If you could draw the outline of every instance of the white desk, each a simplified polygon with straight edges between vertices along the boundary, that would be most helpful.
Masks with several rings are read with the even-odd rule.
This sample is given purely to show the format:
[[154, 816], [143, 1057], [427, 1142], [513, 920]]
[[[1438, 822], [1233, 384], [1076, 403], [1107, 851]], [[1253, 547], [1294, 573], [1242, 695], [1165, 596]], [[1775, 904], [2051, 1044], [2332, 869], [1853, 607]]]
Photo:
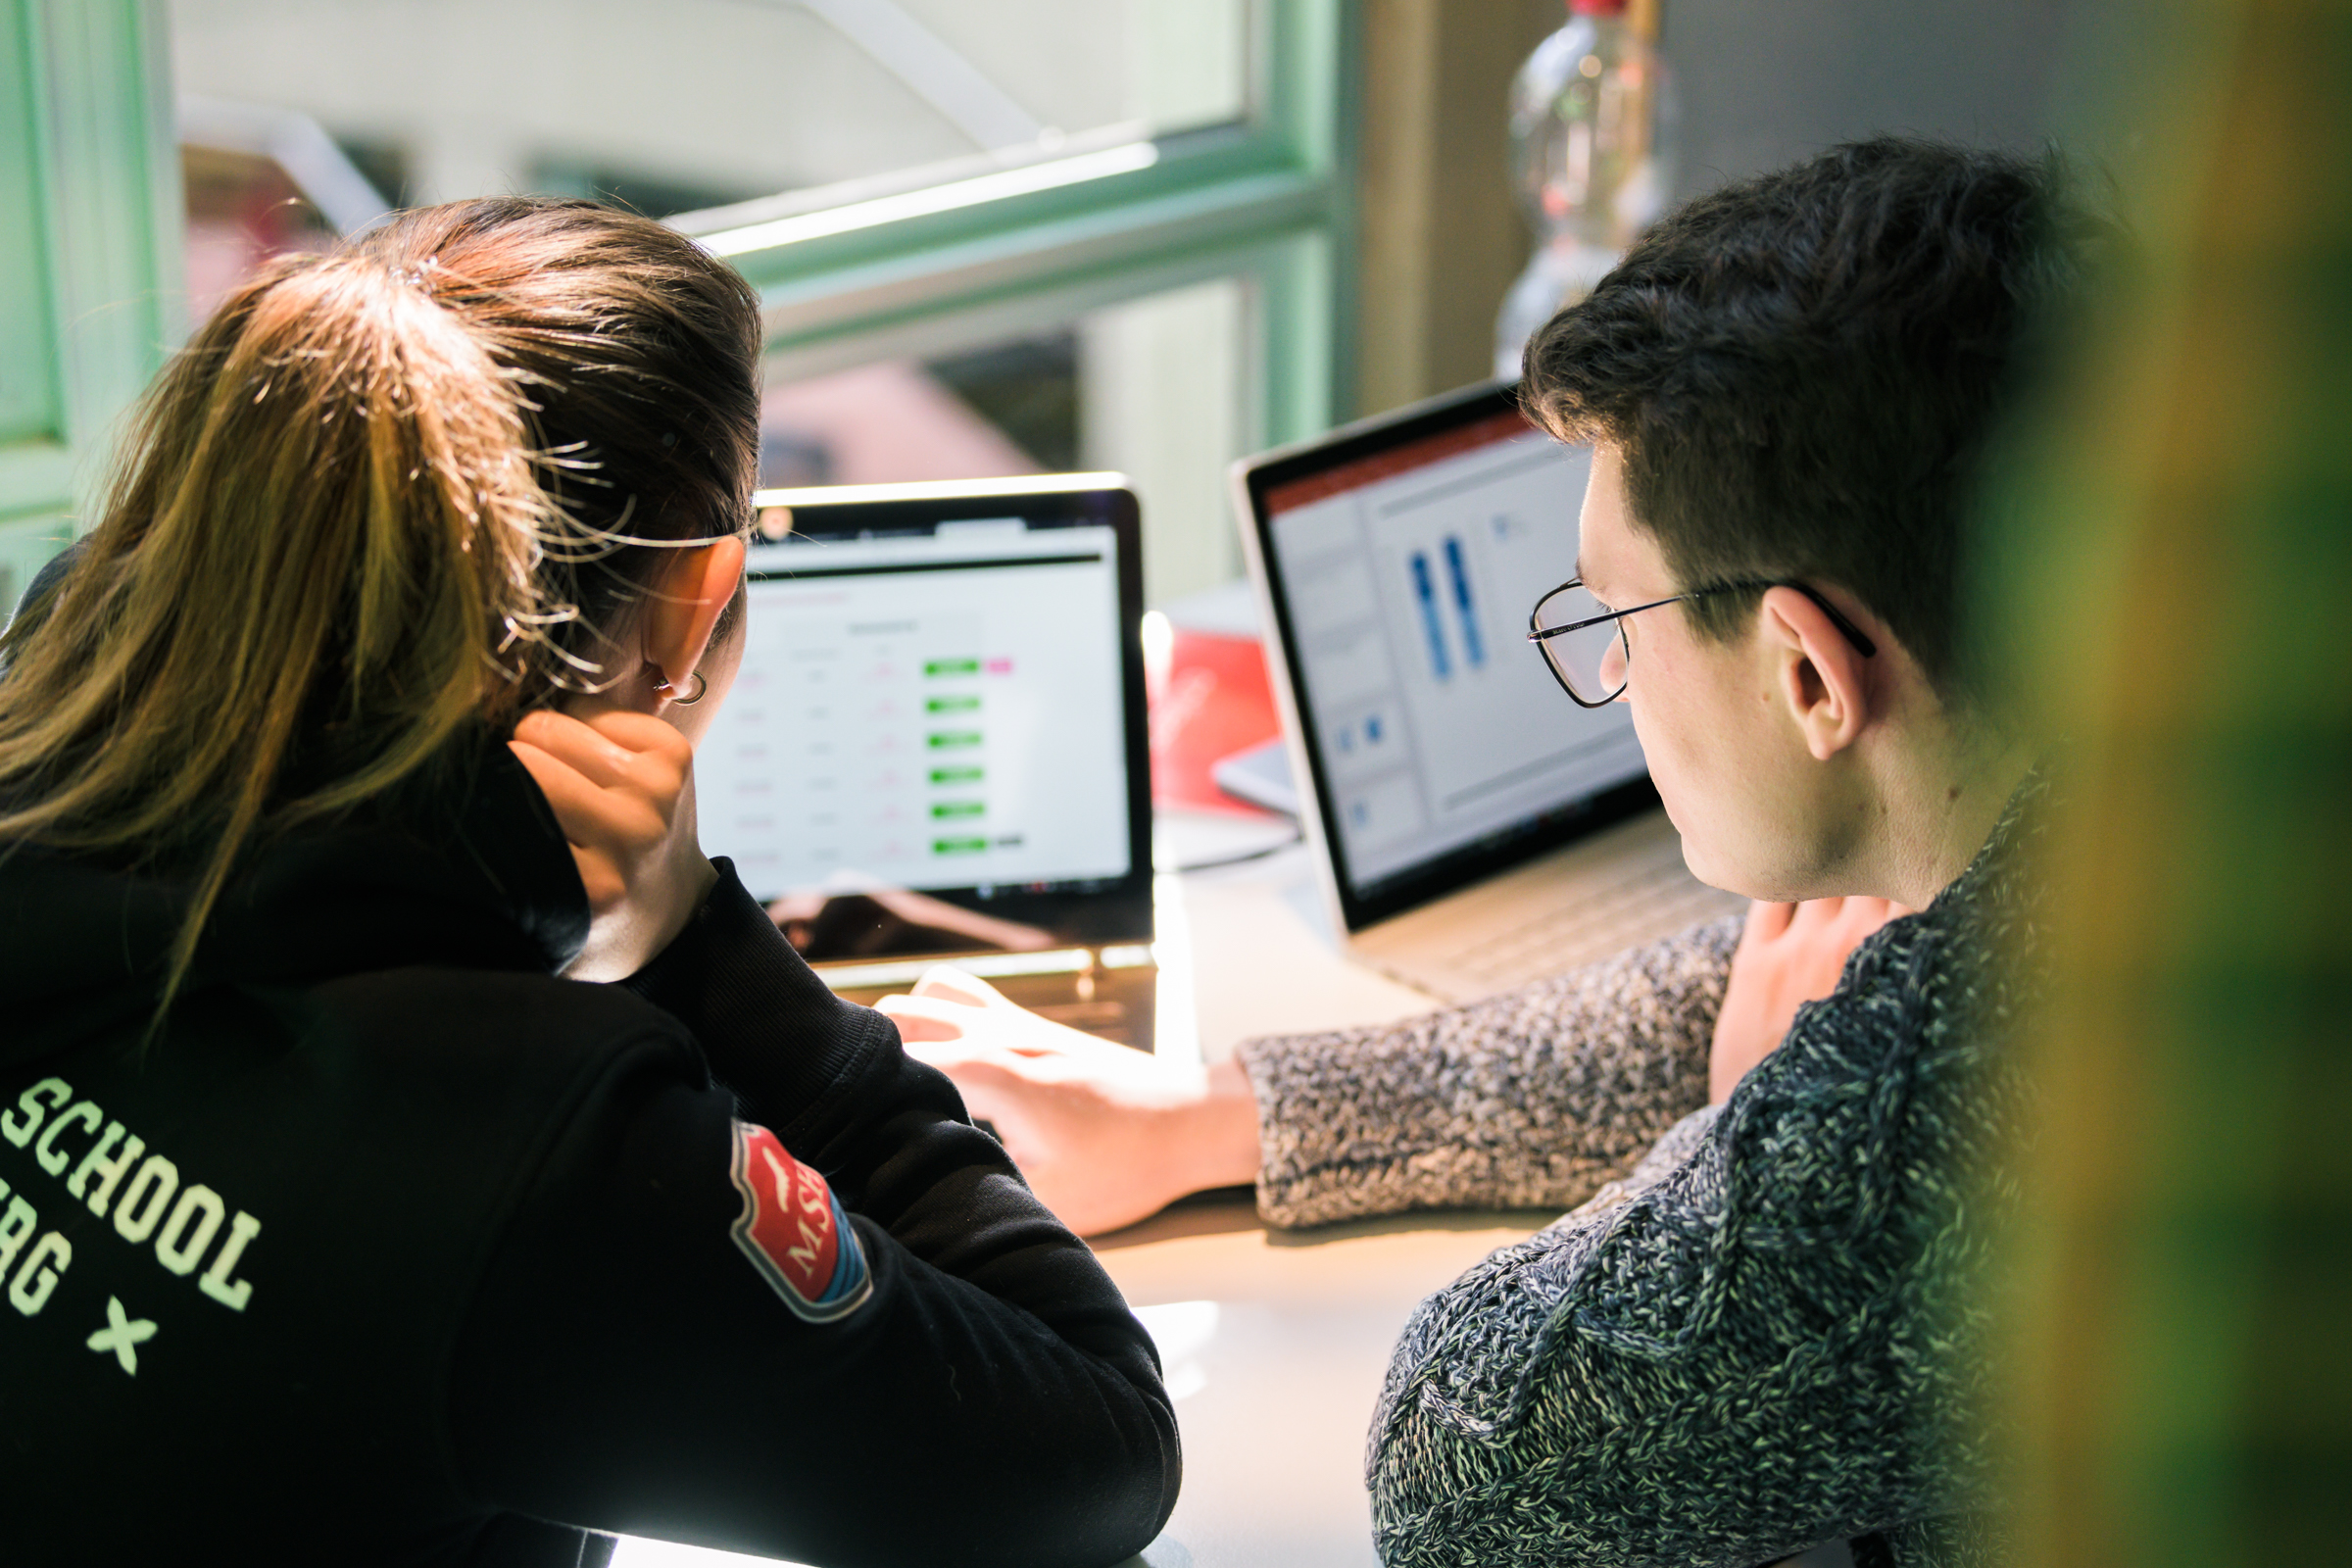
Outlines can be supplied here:
[[1344, 958], [1329, 926], [1305, 848], [1296, 845], [1256, 860], [1161, 880], [1160, 908], [1162, 986], [1180, 1000], [1190, 995], [1200, 1052], [1213, 1060], [1250, 1037], [1392, 1021], [1438, 1005], [1431, 998]]
[[[1160, 1568], [1371, 1568], [1375, 1563], [1363, 1472], [1364, 1446], [1375, 1397], [1396, 1338], [1416, 1302], [1497, 1247], [1524, 1238], [1546, 1216], [1468, 1213], [1363, 1222], [1292, 1237], [1264, 1230], [1245, 1201], [1173, 1210], [1102, 1244], [1104, 1264], [1161, 1340], [1185, 1448], [1185, 1480], [1175, 1514], [1144, 1561]], [[1163, 1302], [1214, 1303], [1212, 1308], [1162, 1312]]]
[[[1239, 1196], [1187, 1203], [1096, 1244], [1105, 1266], [1160, 1341], [1185, 1446], [1185, 1484], [1169, 1527], [1144, 1557], [1152, 1568], [1368, 1568], [1375, 1564], [1362, 1468], [1365, 1433], [1391, 1348], [1416, 1302], [1498, 1246], [1523, 1238], [1546, 1216], [1485, 1214], [1415, 1215], [1293, 1234], [1267, 1230]], [[1383, 1022], [1430, 1008], [1431, 999], [1345, 960], [1330, 937], [1304, 850], [1294, 848], [1247, 864], [1181, 877], [1162, 891], [1162, 987], [1175, 993], [1162, 1012], [1164, 1050], [1221, 1058], [1250, 1036]], [[1183, 1037], [1182, 1006], [1190, 994], [1194, 1042]]]

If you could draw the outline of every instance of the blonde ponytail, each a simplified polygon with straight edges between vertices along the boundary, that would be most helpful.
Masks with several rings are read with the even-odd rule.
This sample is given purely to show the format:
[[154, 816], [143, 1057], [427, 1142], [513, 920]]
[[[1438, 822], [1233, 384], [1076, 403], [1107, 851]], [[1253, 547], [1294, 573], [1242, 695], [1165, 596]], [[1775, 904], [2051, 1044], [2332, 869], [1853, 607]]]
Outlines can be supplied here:
[[[192, 961], [205, 920], [256, 838], [345, 809], [406, 779], [480, 725], [503, 726], [555, 692], [617, 676], [599, 626], [622, 611], [645, 573], [643, 543], [687, 542], [744, 526], [756, 431], [757, 309], [739, 279], [667, 229], [584, 203], [483, 202], [409, 215], [351, 254], [280, 260], [234, 293], [165, 371], [143, 402], [99, 524], [50, 602], [0, 638], [0, 839], [172, 865], [194, 889], [163, 984], [166, 1001]], [[641, 402], [687, 428], [635, 429]]]

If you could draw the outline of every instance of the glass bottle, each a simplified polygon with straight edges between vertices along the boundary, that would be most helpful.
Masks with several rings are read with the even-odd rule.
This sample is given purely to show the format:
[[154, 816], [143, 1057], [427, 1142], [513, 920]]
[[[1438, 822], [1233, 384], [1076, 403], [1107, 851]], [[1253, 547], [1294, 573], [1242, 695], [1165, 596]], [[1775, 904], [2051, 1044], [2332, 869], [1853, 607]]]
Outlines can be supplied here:
[[1517, 194], [1539, 241], [1529, 266], [1505, 296], [1495, 326], [1495, 374], [1515, 378], [1528, 338], [1559, 309], [1586, 295], [1618, 261], [1635, 235], [1662, 212], [1670, 193], [1678, 111], [1665, 63], [1648, 40], [1649, 29], [1628, 15], [1628, 0], [1568, 0], [1569, 22], [1538, 46], [1513, 80], [1510, 109]]

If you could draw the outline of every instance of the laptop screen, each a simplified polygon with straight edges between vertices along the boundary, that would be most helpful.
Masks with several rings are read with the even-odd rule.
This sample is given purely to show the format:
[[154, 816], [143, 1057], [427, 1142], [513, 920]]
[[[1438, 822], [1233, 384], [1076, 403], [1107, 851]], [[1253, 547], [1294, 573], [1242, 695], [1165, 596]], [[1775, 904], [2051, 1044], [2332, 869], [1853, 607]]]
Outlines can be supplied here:
[[812, 911], [827, 899], [919, 893], [985, 917], [932, 919], [924, 937], [811, 956], [861, 956], [927, 946], [941, 952], [1149, 937], [1148, 772], [1142, 758], [1133, 497], [1120, 491], [871, 505], [795, 505], [787, 538], [756, 548], [750, 560], [745, 656], [732, 692], [696, 757], [698, 808], [705, 846], [733, 858], [747, 888], [761, 901], [809, 909], [795, 937], [821, 926]]
[[1531, 429], [1505, 391], [1489, 390], [1432, 412], [1344, 436], [1321, 453], [1284, 460], [1250, 475], [1265, 564], [1337, 872], [1351, 909], [1418, 901], [1432, 875], [1509, 853], [1515, 841], [1542, 837], [1635, 784], [1646, 791], [1644, 762], [1625, 706], [1587, 710], [1567, 700], [1525, 636], [1529, 612], [1540, 595], [1572, 575], [1590, 454]]

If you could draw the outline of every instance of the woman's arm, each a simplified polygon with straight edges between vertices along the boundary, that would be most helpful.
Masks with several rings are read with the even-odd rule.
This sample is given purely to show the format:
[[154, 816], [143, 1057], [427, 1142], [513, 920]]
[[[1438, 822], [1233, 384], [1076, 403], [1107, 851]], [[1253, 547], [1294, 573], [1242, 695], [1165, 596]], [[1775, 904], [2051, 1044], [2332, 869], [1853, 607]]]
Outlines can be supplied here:
[[452, 1402], [460, 1468], [488, 1504], [548, 1518], [795, 1557], [881, 1565], [940, 1560], [1086, 1564], [1125, 1556], [1149, 1542], [1173, 1505], [1180, 1469], [1175, 1426], [1150, 1341], [1091, 1252], [1030, 1194], [997, 1143], [970, 1125], [949, 1081], [906, 1057], [890, 1023], [830, 994], [731, 874], [692, 851], [690, 775], [665, 736], [599, 721], [539, 722], [516, 748], [550, 796], [598, 903], [599, 925], [632, 938], [659, 927], [669, 939], [610, 1000], [643, 1037], [564, 1119], [560, 1138], [503, 1232], [462, 1337]]
[[[1180, 1472], [1176, 1429], [1148, 1338], [1089, 1250], [1032, 1198], [997, 1144], [966, 1122], [952, 1085], [903, 1054], [887, 1022], [830, 997], [725, 869], [711, 898], [657, 965], [629, 984], [668, 1012], [629, 1004], [646, 1036], [588, 1091], [503, 1235], [460, 1342], [452, 1425], [465, 1484], [488, 1504], [578, 1524], [810, 1560], [883, 1566], [943, 1560], [1081, 1565], [1116, 1559], [1149, 1542], [1172, 1507]], [[724, 1088], [701, 1080], [701, 1060], [672, 1017], [692, 1026]]]

